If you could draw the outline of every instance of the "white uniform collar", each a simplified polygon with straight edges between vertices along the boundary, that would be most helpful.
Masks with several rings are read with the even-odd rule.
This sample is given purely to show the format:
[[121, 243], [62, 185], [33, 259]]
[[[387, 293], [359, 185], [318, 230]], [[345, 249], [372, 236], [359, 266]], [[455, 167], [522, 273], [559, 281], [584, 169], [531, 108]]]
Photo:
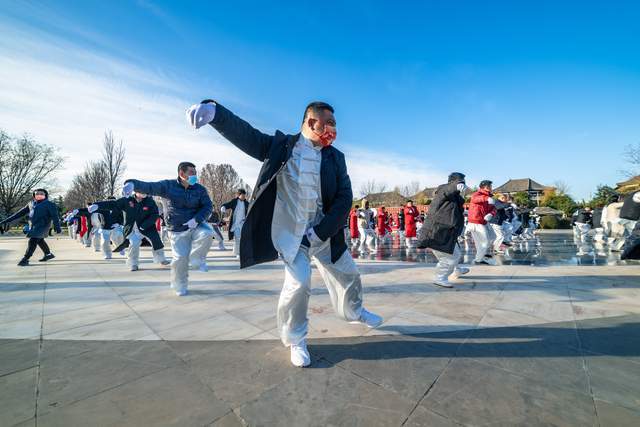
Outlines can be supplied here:
[[298, 143], [299, 143], [305, 146], [310, 147], [317, 151], [321, 151], [323, 147], [314, 145], [312, 141], [307, 138], [302, 132], [298, 141]]

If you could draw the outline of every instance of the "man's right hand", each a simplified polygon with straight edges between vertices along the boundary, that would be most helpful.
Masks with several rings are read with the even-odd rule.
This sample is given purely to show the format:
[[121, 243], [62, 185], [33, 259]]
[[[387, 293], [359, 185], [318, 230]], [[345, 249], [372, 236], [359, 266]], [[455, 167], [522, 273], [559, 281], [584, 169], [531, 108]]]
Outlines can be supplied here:
[[130, 197], [134, 190], [134, 187], [133, 183], [129, 182], [126, 182], [123, 187], [123, 195], [126, 197]]
[[89, 213], [93, 213], [99, 209], [97, 208], [99, 208], [97, 204], [93, 204], [88, 207], [88, 211]]
[[190, 125], [196, 129], [198, 129], [203, 126], [209, 123], [214, 119], [216, 111], [216, 104], [212, 102], [207, 103], [195, 104], [188, 108], [186, 112], [187, 119]]

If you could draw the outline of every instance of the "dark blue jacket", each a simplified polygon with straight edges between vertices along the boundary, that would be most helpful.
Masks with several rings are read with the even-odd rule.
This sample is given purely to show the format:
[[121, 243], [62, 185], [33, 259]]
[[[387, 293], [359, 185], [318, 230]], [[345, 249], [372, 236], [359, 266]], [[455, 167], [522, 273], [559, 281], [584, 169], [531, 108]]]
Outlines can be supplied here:
[[41, 201], [37, 201], [33, 200], [27, 204], [24, 208], [2, 221], [2, 223], [9, 223], [26, 215], [29, 214], [29, 219], [30, 227], [26, 237], [31, 238], [47, 238], [50, 228], [53, 221], [54, 228], [57, 233], [61, 233], [60, 221], [56, 204], [46, 199]]
[[209, 217], [212, 211], [212, 203], [205, 187], [199, 184], [191, 185], [185, 189], [178, 179], [173, 180], [164, 180], [156, 182], [145, 182], [137, 180], [126, 180], [134, 185], [134, 191], [150, 195], [162, 197], [165, 201], [164, 206], [165, 220], [167, 227], [170, 231], [179, 232], [188, 230], [188, 226], [182, 225], [193, 218], [199, 223], [205, 222]]
[[[273, 261], [279, 257], [272, 241], [271, 231], [274, 209], [277, 192], [277, 175], [292, 155], [292, 151], [301, 134], [286, 135], [279, 131], [272, 135], [264, 134], [217, 103], [214, 120], [210, 123], [219, 133], [245, 153], [263, 163], [250, 202], [242, 232], [240, 250], [240, 260], [241, 268], [249, 267], [256, 264]], [[336, 262], [347, 248], [343, 232], [353, 199], [351, 184], [347, 171], [344, 154], [333, 146], [323, 147], [321, 154], [321, 191], [324, 217], [314, 230], [318, 237], [324, 241], [330, 239], [332, 262]]]

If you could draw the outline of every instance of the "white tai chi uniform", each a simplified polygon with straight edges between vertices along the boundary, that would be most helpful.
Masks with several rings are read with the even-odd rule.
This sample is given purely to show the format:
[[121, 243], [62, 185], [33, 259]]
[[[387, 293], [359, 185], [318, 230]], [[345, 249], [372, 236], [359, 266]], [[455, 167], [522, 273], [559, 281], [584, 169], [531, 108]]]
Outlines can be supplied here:
[[376, 239], [375, 232], [372, 227], [376, 214], [376, 210], [371, 208], [367, 209], [361, 208], [358, 212], [358, 227], [360, 242], [359, 250], [362, 252], [367, 252], [367, 250], [375, 251], [375, 241]]
[[234, 234], [234, 242], [233, 255], [238, 256], [240, 255], [241, 233], [242, 227], [245, 221], [246, 214], [245, 209], [245, 202], [238, 199], [236, 206], [233, 213], [233, 222], [231, 230]]
[[349, 321], [358, 321], [362, 311], [362, 290], [359, 272], [349, 252], [345, 251], [336, 263], [331, 263], [330, 239], [324, 242], [314, 242], [307, 248], [302, 242], [307, 230], [320, 222], [323, 218], [322, 209], [320, 175], [321, 157], [321, 147], [316, 147], [307, 139], [301, 135], [292, 152], [292, 156], [277, 176], [277, 191], [272, 226], [272, 243], [285, 262], [285, 279], [279, 300], [277, 313], [278, 329], [282, 342], [286, 345], [297, 345], [306, 338], [308, 326], [307, 314], [309, 297], [311, 292], [311, 260], [314, 261], [329, 293], [334, 310], [339, 317]]
[[208, 223], [204, 222], [199, 224], [194, 228], [179, 232], [169, 231], [169, 237], [171, 242], [173, 257], [171, 267], [171, 287], [177, 292], [187, 292], [189, 263], [195, 266], [200, 266], [206, 263], [206, 256], [209, 250], [213, 240], [213, 231]]
[[462, 252], [458, 243], [455, 244], [453, 254], [431, 249], [432, 252], [438, 261], [435, 272], [435, 277], [436, 281], [447, 282], [450, 275], [454, 273], [454, 271], [460, 271], [459, 263], [461, 259]]
[[[127, 253], [127, 265], [131, 267], [132, 266], [139, 266], [139, 257], [140, 249], [143, 239], [147, 239], [150, 243], [151, 241], [142, 234], [139, 230], [136, 223], [135, 225], [134, 223], [132, 232], [126, 237], [129, 241], [129, 245]], [[164, 248], [156, 250], [152, 250], [153, 258], [154, 262], [160, 264], [166, 259], [164, 252]]]
[[483, 260], [487, 254], [488, 249], [490, 244], [494, 239], [494, 235], [492, 230], [486, 225], [482, 224], [478, 224], [469, 222], [467, 225], [467, 230], [471, 233], [473, 240], [475, 244], [476, 250], [475, 262], [479, 262]]

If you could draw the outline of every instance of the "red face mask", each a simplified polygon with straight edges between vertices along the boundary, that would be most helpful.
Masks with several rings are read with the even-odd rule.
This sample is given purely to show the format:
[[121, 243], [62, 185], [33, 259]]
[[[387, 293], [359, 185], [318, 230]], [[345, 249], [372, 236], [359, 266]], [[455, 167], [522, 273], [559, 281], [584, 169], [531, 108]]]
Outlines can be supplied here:
[[330, 146], [335, 140], [337, 136], [337, 131], [335, 126], [324, 125], [324, 132], [319, 133], [314, 130], [314, 132], [318, 137], [321, 143], [325, 147]]
[[45, 199], [45, 196], [43, 195], [35, 195], [34, 198], [36, 201], [41, 201]]

